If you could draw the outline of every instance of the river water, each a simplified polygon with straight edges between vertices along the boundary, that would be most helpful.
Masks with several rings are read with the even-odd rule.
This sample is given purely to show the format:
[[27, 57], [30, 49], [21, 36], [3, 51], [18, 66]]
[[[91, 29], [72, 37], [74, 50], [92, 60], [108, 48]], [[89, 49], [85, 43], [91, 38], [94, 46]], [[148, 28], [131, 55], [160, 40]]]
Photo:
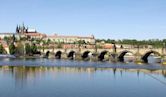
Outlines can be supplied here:
[[0, 59], [0, 97], [166, 97], [166, 66], [162, 66], [161, 64], [152, 63], [150, 64], [146, 64], [124, 63], [99, 62], [81, 61], [61, 60], [51, 59]]

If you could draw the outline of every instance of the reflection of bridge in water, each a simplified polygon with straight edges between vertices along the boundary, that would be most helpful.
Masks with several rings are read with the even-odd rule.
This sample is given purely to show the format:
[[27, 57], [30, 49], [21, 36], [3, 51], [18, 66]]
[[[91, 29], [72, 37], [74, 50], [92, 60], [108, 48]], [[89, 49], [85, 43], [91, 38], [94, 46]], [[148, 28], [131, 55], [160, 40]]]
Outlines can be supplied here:
[[26, 87], [27, 84], [32, 83], [38, 83], [38, 81], [36, 80], [44, 78], [48, 76], [54, 79], [58, 78], [60, 74], [66, 74], [66, 76], [69, 76], [75, 74], [87, 74], [90, 79], [93, 78], [95, 73], [98, 72], [102, 72], [106, 71], [108, 74], [113, 75], [112, 78], [116, 78], [116, 76], [119, 76], [119, 73], [122, 77], [124, 73], [124, 77], [127, 71], [129, 73], [135, 73], [138, 78], [143, 74], [149, 75], [153, 74], [158, 75], [162, 75], [165, 79], [166, 77], [166, 70], [155, 70], [137, 69], [127, 69], [109, 68], [89, 68], [73, 67], [72, 68], [68, 67], [51, 67], [39, 66], [35, 67], [17, 66], [0, 66], [0, 73], [3, 74], [7, 74], [12, 75], [12, 79], [13, 77], [15, 82], [16, 87], [21, 89], [25, 87]]
[[111, 49], [46, 49], [43, 51], [42, 49], [41, 51], [45, 57], [61, 59], [61, 58], [64, 59], [78, 59], [89, 60], [89, 59], [93, 60], [108, 61], [106, 60], [118, 61], [122, 62], [124, 61], [124, 57], [129, 53], [133, 56], [135, 60], [139, 60], [144, 62], [147, 63], [148, 63], [148, 57], [152, 54], [153, 54], [160, 57], [164, 55], [165, 55], [165, 51], [161, 48], [154, 49], [136, 48], [132, 48], [130, 49], [115, 49], [117, 50]]
[[24, 66], [1, 66], [0, 68], [0, 72], [5, 72], [3, 73], [9, 72], [7, 73], [12, 73], [12, 74], [16, 79], [17, 80], [24, 80], [22, 79], [26, 80], [28, 78], [32, 79], [36, 77], [38, 77], [38, 78], [45, 75], [45, 73], [54, 73], [56, 77], [56, 74], [61, 73], [74, 74], [83, 73], [92, 74], [98, 71], [112, 71], [115, 76], [116, 72], [121, 72], [119, 73], [128, 72], [136, 72], [139, 76], [139, 73], [151, 74], [164, 75], [162, 76], [166, 77], [166, 70], [159, 69], [157, 70], [140, 69], [129, 69], [113, 68], [96, 68], [90, 67], [86, 68], [76, 67], [53, 67], [39, 66], [35, 67], [31, 66], [33, 67], [27, 66], [28, 67]]

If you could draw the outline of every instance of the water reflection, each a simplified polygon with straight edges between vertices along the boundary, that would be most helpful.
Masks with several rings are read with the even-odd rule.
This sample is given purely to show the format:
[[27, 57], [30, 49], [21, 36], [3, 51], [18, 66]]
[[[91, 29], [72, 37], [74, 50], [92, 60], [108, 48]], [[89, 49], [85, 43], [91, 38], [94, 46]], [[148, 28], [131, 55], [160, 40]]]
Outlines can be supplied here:
[[120, 73], [121, 76], [123, 76], [123, 73], [130, 72], [132, 73], [133, 72], [137, 74], [137, 76], [138, 78], [141, 71], [141, 73], [150, 74], [161, 75], [166, 78], [166, 70], [154, 70], [138, 69], [125, 69], [109, 68], [84, 68], [78, 67], [73, 68], [69, 67], [49, 67], [41, 66], [37, 67], [29, 66], [0, 66], [0, 72], [4, 74], [4, 75], [9, 74], [7, 75], [12, 75], [13, 79], [14, 78], [16, 86], [24, 87], [22, 86], [25, 85], [26, 85], [27, 81], [29, 82], [33, 81], [37, 78], [43, 77], [44, 76], [48, 76], [49, 73], [51, 73], [51, 75], [55, 77], [57, 73], [58, 75], [59, 73], [72, 74], [78, 74], [85, 73], [89, 74], [89, 77], [94, 77], [90, 75], [92, 75], [97, 72], [100, 71], [100, 72], [105, 71], [112, 71], [112, 72], [115, 78], [117, 72]]
[[[165, 86], [166, 70], [157, 70], [135, 69], [127, 69], [107, 68], [103, 68], [81, 67], [57, 67], [51, 66], [53, 67], [39, 66], [24, 66], [18, 65], [20, 66], [0, 66], [0, 97], [56, 97], [54, 96], [61, 97], [99, 97], [103, 96], [106, 97], [110, 97], [110, 95], [121, 97], [123, 96], [122, 94], [128, 95], [128, 97], [133, 97], [132, 92], [133, 90], [134, 95], [138, 93], [139, 95], [136, 97], [147, 97], [146, 93], [144, 95], [140, 95], [138, 91], [140, 91], [142, 88], [144, 92], [148, 91], [145, 89], [150, 87], [150, 89], [151, 97], [154, 95], [153, 91], [156, 91], [153, 87], [157, 88], [157, 92], [161, 92], [160, 97], [164, 97], [165, 93]], [[120, 95], [118, 91], [122, 91]], [[156, 93], [156, 97], [159, 96]], [[112, 90], [111, 95], [110, 93]]]
[[154, 63], [146, 64], [135, 64], [134, 62], [128, 63], [124, 63], [116, 62], [118, 63], [106, 62], [98, 62], [80, 61], [64, 60], [48, 59], [0, 59], [0, 66], [8, 65], [9, 66], [40, 66], [38, 67], [43, 66], [49, 66], [53, 67], [51, 66], [60, 67], [74, 67], [72, 68], [76, 67], [79, 68], [80, 66], [80, 68], [84, 67], [89, 68], [89, 67], [94, 68], [118, 68], [135, 69], [149, 69], [153, 70], [160, 69], [166, 70], [166, 66], [161, 64]]

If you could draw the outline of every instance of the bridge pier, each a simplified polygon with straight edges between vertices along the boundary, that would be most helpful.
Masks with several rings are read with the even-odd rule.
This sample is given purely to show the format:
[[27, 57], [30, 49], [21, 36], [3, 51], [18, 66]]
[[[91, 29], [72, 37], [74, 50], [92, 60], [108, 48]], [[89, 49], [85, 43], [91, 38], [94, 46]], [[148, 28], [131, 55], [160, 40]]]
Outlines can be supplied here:
[[48, 54], [48, 58], [55, 58], [55, 54], [53, 52], [50, 52], [49, 56]]
[[61, 55], [61, 59], [68, 59], [67, 54], [68, 53], [63, 52]]
[[80, 53], [76, 53], [75, 56], [75, 60], [82, 60], [82, 54]]

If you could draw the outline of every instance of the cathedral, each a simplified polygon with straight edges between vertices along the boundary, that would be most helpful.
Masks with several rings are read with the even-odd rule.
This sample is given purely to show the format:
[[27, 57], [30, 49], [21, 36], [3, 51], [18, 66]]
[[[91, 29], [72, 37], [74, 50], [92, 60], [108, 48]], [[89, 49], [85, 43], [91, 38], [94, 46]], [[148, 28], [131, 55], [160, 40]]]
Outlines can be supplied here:
[[18, 34], [22, 37], [27, 37], [31, 38], [40, 39], [44, 38], [46, 35], [38, 32], [34, 29], [29, 29], [27, 26], [26, 28], [23, 22], [22, 26], [18, 25], [20, 26], [17, 25], [16, 30], [16, 34]]
[[19, 34], [32, 33], [36, 33], [38, 32], [34, 29], [29, 29], [29, 28], [24, 26], [24, 22], [21, 27], [19, 24], [19, 26], [17, 25], [16, 29], [16, 33]]
[[21, 34], [27, 33], [28, 29], [29, 28], [25, 28], [24, 23], [22, 26], [18, 25], [20, 26], [17, 25], [16, 29], [16, 33]]

